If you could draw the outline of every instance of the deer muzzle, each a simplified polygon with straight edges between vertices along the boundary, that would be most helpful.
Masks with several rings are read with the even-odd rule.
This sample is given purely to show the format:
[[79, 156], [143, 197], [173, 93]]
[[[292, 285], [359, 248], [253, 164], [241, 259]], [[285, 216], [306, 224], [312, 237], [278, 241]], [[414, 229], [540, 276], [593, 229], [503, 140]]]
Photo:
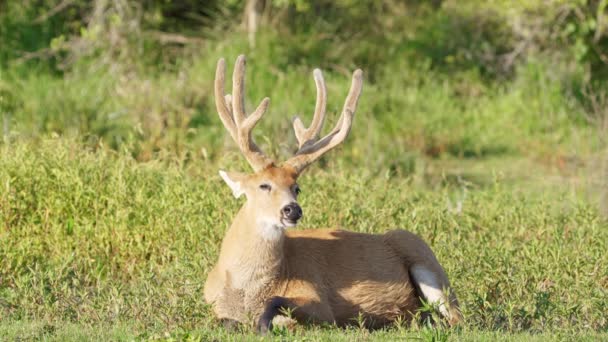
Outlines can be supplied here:
[[303, 213], [301, 208], [298, 203], [294, 202], [292, 202], [285, 206], [281, 209], [281, 214], [282, 218], [290, 222], [291, 223], [295, 223], [300, 219], [301, 219]]

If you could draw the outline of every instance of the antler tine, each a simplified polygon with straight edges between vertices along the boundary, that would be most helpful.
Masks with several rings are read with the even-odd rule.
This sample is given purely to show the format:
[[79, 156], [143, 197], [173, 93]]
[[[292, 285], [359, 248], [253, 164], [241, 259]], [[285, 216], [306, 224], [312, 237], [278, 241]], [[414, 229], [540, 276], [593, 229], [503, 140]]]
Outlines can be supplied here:
[[225, 97], [225, 102], [229, 111], [231, 116], [232, 116], [232, 98], [231, 94], [226, 94]]
[[[343, 113], [346, 109], [350, 109], [353, 114], [354, 115], [362, 89], [362, 69], [357, 69], [353, 74], [352, 84], [344, 104], [343, 109]], [[341, 126], [344, 115], [342, 115], [339, 120], [334, 129], [330, 134], [335, 133]], [[357, 82], [357, 84], [354, 83]]]
[[246, 116], [244, 105], [244, 87], [245, 59], [244, 55], [240, 55], [237, 59], [233, 76], [233, 97], [229, 94], [224, 95], [225, 70], [225, 62], [223, 58], [218, 61], [215, 80], [215, 94], [216, 106], [221, 120], [233, 139], [237, 144], [246, 159], [256, 172], [265, 168], [273, 163], [272, 159], [268, 158], [259, 148], [254, 142], [251, 134], [253, 129], [266, 111], [268, 107], [270, 99], [266, 97], [262, 100], [260, 104], [250, 116]]
[[239, 55], [236, 61], [233, 74], [233, 112], [235, 121], [240, 124], [244, 120], [246, 116], [245, 111], [244, 91], [245, 81], [244, 77], [245, 75], [245, 67], [246, 61], [244, 55]]
[[358, 102], [362, 89], [362, 72], [359, 68], [353, 74], [351, 86], [343, 108], [341, 116], [333, 130], [325, 137], [313, 143], [308, 143], [299, 149], [293, 157], [289, 159], [286, 163], [295, 169], [298, 174], [302, 172], [306, 167], [318, 159], [323, 155], [344, 141], [349, 134]]
[[298, 116], [296, 116], [293, 121], [294, 132], [298, 141], [298, 147], [300, 149], [309, 142], [314, 143], [314, 139], [318, 138], [324, 122], [326, 111], [326, 99], [327, 99], [325, 82], [322, 73], [320, 69], [314, 69], [313, 74], [317, 91], [317, 95], [314, 115], [310, 126], [307, 130]]
[[233, 118], [231, 105], [228, 105], [226, 101], [230, 102], [231, 98], [230, 95], [224, 95], [225, 71], [225, 60], [222, 58], [218, 60], [216, 69], [214, 89], [215, 93], [215, 98], [216, 108], [223, 124], [230, 134], [234, 141], [238, 141], [237, 128]]

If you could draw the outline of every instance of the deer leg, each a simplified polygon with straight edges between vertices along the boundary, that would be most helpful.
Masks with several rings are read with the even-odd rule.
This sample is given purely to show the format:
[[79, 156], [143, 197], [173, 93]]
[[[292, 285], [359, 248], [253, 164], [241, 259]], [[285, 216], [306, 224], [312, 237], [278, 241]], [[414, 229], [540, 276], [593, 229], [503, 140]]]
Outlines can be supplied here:
[[223, 318], [219, 320], [221, 321], [220, 322], [224, 328], [225, 329], [228, 331], [232, 331], [231, 332], [236, 330], [240, 324], [241, 323], [236, 320], [228, 318]]
[[294, 309], [294, 305], [288, 300], [284, 297], [275, 296], [270, 299], [258, 321], [257, 328], [259, 333], [266, 334], [270, 330], [272, 330], [272, 322], [274, 318], [278, 315], [280, 315], [282, 310], [290, 310]]
[[273, 319], [282, 314], [282, 311], [291, 310], [295, 319], [299, 322], [305, 323], [308, 322], [334, 322], [333, 314], [328, 306], [309, 299], [299, 297], [297, 298], [290, 298], [275, 296], [270, 299], [266, 305], [264, 310], [258, 321], [257, 328], [259, 333], [265, 334], [273, 328]]

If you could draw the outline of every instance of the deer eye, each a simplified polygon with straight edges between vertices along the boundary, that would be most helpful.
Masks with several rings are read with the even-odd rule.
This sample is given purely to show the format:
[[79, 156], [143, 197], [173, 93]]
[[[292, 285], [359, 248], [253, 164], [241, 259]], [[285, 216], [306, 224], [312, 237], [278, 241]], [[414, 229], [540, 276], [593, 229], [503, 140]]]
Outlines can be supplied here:
[[294, 188], [294, 193], [295, 191], [296, 195], [298, 195], [302, 192], [301, 191], [300, 187], [296, 185]]
[[270, 191], [272, 189], [270, 185], [265, 183], [259, 186], [259, 188], [266, 191]]

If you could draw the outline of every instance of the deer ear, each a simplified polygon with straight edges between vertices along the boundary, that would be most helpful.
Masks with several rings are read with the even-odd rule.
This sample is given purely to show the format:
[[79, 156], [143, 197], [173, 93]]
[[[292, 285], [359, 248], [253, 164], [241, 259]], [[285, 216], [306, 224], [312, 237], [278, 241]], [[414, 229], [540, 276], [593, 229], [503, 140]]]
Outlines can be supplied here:
[[239, 198], [244, 192], [243, 182], [244, 182], [247, 176], [244, 174], [236, 172], [226, 172], [220, 169], [219, 174], [221, 177], [231, 189], [235, 198]]

